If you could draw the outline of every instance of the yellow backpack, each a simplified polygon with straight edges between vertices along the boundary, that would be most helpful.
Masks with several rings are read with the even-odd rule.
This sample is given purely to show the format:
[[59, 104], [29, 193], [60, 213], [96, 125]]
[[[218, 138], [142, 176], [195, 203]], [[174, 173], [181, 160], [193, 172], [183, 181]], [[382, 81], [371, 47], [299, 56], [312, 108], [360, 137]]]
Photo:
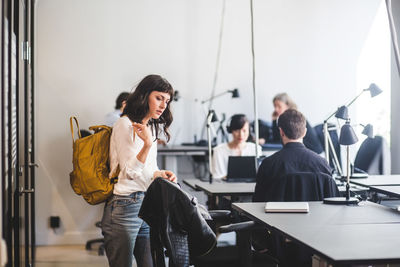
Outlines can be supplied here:
[[[110, 179], [109, 174], [110, 170], [109, 165], [109, 151], [112, 128], [106, 125], [92, 126], [89, 129], [94, 131], [94, 134], [84, 137], [81, 136], [78, 121], [76, 117], [70, 117], [70, 125], [73, 144], [73, 170], [70, 174], [70, 183], [75, 193], [82, 196], [88, 203], [93, 205], [101, 203], [111, 196], [117, 177]], [[78, 131], [79, 139], [74, 140], [73, 121], [75, 121]]]

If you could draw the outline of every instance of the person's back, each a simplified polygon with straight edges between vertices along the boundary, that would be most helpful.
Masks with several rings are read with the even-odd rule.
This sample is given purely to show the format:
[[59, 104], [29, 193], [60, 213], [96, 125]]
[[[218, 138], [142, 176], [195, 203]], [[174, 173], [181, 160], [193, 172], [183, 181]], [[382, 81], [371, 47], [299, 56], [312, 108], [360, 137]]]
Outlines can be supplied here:
[[319, 155], [305, 147], [302, 141], [302, 139], [306, 133], [306, 124], [304, 116], [298, 111], [291, 109], [289, 109], [280, 116], [278, 123], [284, 147], [279, 151], [264, 160], [258, 170], [255, 192], [253, 196], [253, 201], [264, 201], [268, 186], [276, 179], [286, 174], [300, 172], [318, 172], [330, 175], [331, 174], [331, 170], [326, 161]]

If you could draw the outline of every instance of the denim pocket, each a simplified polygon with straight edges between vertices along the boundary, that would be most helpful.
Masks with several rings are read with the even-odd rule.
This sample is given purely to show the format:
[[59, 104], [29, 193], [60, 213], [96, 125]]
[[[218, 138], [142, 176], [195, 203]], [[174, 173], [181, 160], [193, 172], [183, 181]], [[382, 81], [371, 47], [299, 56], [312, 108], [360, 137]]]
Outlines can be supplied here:
[[114, 207], [124, 207], [137, 202], [136, 196], [135, 198], [123, 198], [114, 200]]
[[133, 204], [143, 200], [144, 196], [144, 194], [140, 192], [136, 192], [138, 193], [133, 193], [132, 195], [124, 197], [122, 196], [114, 196], [113, 202], [113, 207], [125, 207], [131, 204]]

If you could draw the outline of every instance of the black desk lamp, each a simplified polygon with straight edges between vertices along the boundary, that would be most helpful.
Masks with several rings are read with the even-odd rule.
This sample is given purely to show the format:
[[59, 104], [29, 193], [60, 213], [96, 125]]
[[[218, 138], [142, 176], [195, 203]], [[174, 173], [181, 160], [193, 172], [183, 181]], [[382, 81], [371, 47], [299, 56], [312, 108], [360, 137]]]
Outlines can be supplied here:
[[201, 101], [201, 104], [203, 104], [212, 100], [219, 97], [224, 95], [230, 93], [232, 94], [232, 98], [239, 98], [240, 96], [239, 92], [237, 88], [236, 88], [232, 90], [228, 90], [216, 95], [215, 95], [208, 99]]
[[354, 103], [363, 93], [369, 91], [372, 98], [378, 95], [383, 92], [382, 91], [375, 83], [371, 83], [369, 87], [365, 89], [364, 89], [354, 98], [347, 104], [338, 108], [338, 110], [331, 114], [324, 122], [324, 136], [325, 152], [325, 156], [329, 164], [329, 149], [332, 149], [333, 154], [336, 166], [340, 176], [341, 174], [342, 176], [342, 172], [331, 140], [330, 141], [330, 136], [328, 132], [328, 121], [331, 117], [335, 115], [336, 118], [345, 120], [349, 119], [348, 112], [348, 107]]
[[[239, 98], [240, 96], [239, 91], [236, 87], [235, 89], [229, 90], [227, 90], [223, 92], [213, 96], [200, 102], [202, 107], [203, 107], [205, 114], [207, 111], [203, 104], [210, 102], [208, 109], [208, 113], [209, 112], [211, 111], [212, 101], [217, 98], [230, 93], [232, 98]], [[207, 122], [206, 120], [204, 124], [203, 122], [203, 125], [201, 133], [201, 138], [203, 138], [204, 134], [205, 124], [206, 126]], [[214, 128], [213, 127], [213, 131], [216, 135], [216, 132]], [[197, 99], [196, 101], [198, 101]]]
[[347, 106], [341, 106], [326, 119], [324, 120], [323, 129], [324, 136], [325, 156], [327, 161], [329, 164], [329, 149], [331, 149], [333, 157], [335, 169], [340, 176], [342, 176], [342, 172], [341, 165], [339, 162], [333, 143], [329, 133], [328, 125], [328, 121], [331, 117], [335, 116], [336, 118], [344, 120], [348, 120], [349, 119]]
[[350, 119], [348, 119], [341, 129], [339, 141], [340, 144], [346, 146], [347, 158], [347, 168], [346, 191], [346, 196], [344, 197], [338, 197], [324, 198], [323, 203], [328, 204], [356, 204], [360, 201], [356, 198], [350, 197], [350, 183], [349, 185], [350, 177], [350, 167], [349, 150], [349, 146], [356, 143], [358, 139], [353, 129], [350, 124]]
[[368, 138], [372, 138], [374, 137], [373, 130], [373, 126], [370, 124], [365, 125], [361, 124], [360, 125], [365, 128], [363, 129], [362, 134], [366, 135]]

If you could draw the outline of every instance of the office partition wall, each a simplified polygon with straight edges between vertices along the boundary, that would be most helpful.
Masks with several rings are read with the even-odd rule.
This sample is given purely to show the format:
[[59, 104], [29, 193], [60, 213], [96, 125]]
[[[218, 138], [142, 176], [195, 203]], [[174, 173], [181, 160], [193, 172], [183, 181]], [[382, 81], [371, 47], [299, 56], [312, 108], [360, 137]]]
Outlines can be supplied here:
[[34, 120], [33, 111], [34, 107], [33, 72], [31, 51], [33, 36], [33, 11], [34, 1], [24, 0], [2, 0], [1, 5], [1, 112], [1, 166], [2, 176], [1, 180], [2, 200], [2, 237], [7, 243], [7, 266], [33, 266], [34, 260], [35, 237], [34, 226], [34, 181], [35, 177], [34, 148]]

